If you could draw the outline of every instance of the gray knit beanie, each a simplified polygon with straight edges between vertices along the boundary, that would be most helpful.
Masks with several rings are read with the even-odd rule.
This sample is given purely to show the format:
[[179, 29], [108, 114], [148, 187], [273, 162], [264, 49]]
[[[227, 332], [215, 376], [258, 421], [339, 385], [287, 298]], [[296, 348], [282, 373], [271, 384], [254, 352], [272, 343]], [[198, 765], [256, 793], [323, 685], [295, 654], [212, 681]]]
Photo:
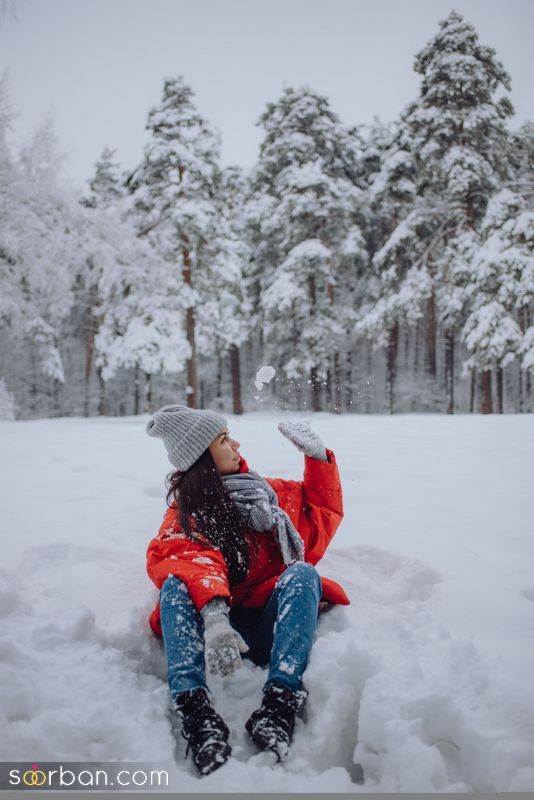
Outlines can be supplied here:
[[168, 405], [156, 411], [146, 426], [146, 431], [149, 436], [162, 438], [170, 461], [179, 471], [185, 471], [194, 464], [215, 438], [227, 425], [227, 421], [222, 415], [210, 410], [195, 410], [183, 405]]

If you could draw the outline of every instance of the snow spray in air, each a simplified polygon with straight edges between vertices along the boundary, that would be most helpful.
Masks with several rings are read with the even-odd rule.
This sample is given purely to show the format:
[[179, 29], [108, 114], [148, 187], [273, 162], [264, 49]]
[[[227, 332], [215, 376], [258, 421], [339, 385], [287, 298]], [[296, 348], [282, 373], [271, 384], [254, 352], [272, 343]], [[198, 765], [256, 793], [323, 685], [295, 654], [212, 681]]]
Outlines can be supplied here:
[[257, 390], [261, 391], [264, 385], [269, 383], [276, 374], [276, 370], [271, 366], [261, 366], [257, 371], [255, 379], [255, 385]]

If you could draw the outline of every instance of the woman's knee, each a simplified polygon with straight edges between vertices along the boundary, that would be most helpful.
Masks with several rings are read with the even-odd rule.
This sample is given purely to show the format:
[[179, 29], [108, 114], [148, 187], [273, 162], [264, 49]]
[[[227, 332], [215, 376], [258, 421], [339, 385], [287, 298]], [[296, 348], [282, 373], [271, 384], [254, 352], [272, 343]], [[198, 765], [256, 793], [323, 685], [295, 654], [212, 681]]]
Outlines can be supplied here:
[[282, 575], [278, 582], [278, 586], [282, 588], [291, 581], [293, 583], [298, 577], [298, 583], [302, 585], [317, 587], [320, 593], [322, 589], [321, 579], [315, 567], [311, 564], [304, 562], [295, 562], [288, 567]]
[[189, 591], [186, 584], [178, 577], [174, 575], [169, 575], [165, 580], [160, 590], [160, 603], [168, 602], [172, 602], [173, 598], [190, 599]]

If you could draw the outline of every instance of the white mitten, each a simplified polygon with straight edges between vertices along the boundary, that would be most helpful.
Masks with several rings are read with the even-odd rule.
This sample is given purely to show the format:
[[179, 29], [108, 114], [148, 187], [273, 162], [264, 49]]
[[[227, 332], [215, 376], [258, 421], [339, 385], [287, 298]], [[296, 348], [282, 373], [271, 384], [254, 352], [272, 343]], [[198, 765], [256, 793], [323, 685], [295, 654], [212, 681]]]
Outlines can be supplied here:
[[277, 427], [283, 435], [287, 438], [302, 452], [312, 458], [326, 462], [328, 461], [325, 448], [319, 436], [312, 430], [307, 422], [280, 422]]
[[232, 674], [235, 670], [241, 667], [241, 653], [248, 653], [249, 647], [239, 634], [231, 625], [229, 621], [227, 605], [223, 598], [215, 598], [204, 606], [201, 612], [204, 622], [204, 634], [206, 659], [209, 670], [213, 675], [217, 673], [224, 676]]

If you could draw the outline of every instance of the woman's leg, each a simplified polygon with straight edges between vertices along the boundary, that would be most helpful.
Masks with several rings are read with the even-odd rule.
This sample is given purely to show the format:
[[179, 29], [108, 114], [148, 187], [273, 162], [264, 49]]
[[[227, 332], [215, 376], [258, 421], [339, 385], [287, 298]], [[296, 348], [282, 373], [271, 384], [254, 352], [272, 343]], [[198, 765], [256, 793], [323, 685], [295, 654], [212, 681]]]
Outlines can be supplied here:
[[317, 623], [319, 603], [322, 591], [321, 579], [313, 566], [299, 561], [287, 568], [277, 583], [252, 638], [257, 643], [253, 657], [268, 658], [267, 651], [270, 646], [270, 665], [268, 678], [264, 687], [261, 706], [250, 717], [244, 725], [258, 749], [274, 751], [280, 761], [287, 756], [294, 729], [296, 714], [306, 701], [307, 693], [302, 687], [302, 677], [308, 662]]
[[161, 623], [168, 668], [168, 681], [173, 703], [179, 693], [197, 688], [207, 688], [205, 675], [204, 632], [202, 619], [190, 595], [185, 583], [175, 576], [170, 576], [165, 580], [160, 593], [160, 603]]
[[319, 603], [322, 591], [321, 580], [316, 570], [312, 565], [302, 562], [297, 562], [287, 568], [278, 581], [272, 595], [248, 640], [251, 650], [250, 655], [254, 662], [261, 665], [270, 664], [268, 677], [264, 688], [274, 683], [282, 685], [293, 691], [300, 689], [302, 684], [302, 676], [308, 663], [317, 623]]

